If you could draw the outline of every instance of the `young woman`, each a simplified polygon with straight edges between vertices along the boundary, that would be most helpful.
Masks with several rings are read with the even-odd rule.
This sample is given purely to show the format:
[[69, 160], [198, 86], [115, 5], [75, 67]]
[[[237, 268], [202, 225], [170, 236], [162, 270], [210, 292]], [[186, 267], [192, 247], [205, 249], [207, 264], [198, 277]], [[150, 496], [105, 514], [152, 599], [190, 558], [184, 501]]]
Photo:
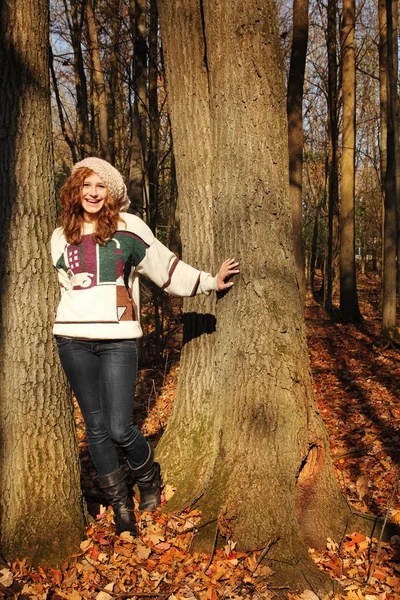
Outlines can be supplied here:
[[233, 284], [224, 280], [239, 272], [236, 260], [225, 260], [216, 277], [197, 270], [181, 261], [155, 238], [152, 232], [140, 218], [124, 212], [130, 205], [122, 176], [110, 163], [92, 156], [75, 164], [60, 193], [62, 207], [61, 226], [54, 231], [51, 242], [53, 263], [58, 272], [61, 294], [54, 329], [61, 363], [77, 399], [85, 421], [89, 450], [97, 472], [100, 488], [114, 511], [117, 535], [126, 530], [137, 534], [132, 501], [128, 494], [125, 468], [119, 464], [116, 445], [123, 450], [140, 492], [140, 510], [154, 510], [160, 502], [161, 475], [158, 463], [154, 462], [154, 450], [134, 423], [132, 414], [137, 372], [137, 356], [136, 341], [142, 334], [139, 318], [139, 275], [146, 275], [163, 290], [176, 295], [187, 296], [230, 288]]

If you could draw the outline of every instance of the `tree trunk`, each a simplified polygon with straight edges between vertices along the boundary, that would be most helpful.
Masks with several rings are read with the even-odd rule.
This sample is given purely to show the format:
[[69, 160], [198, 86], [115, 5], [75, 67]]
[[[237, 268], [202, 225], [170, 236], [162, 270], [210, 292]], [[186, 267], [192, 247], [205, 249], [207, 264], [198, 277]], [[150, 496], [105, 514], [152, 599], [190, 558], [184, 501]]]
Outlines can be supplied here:
[[395, 65], [393, 51], [393, 35], [392, 0], [386, 0], [387, 30], [388, 97], [387, 124], [387, 163], [385, 181], [384, 220], [384, 238], [383, 293], [382, 334], [388, 339], [398, 338], [399, 334], [396, 325], [396, 243], [397, 237], [396, 216], [396, 146], [395, 133], [397, 129], [395, 125], [396, 113], [397, 78], [395, 72]]
[[124, 145], [123, 140], [124, 125], [123, 120], [124, 112], [123, 89], [121, 50], [122, 39], [121, 32], [120, 5], [120, 0], [113, 0], [110, 8], [111, 12], [110, 19], [112, 24], [111, 33], [110, 83], [110, 91], [108, 107], [109, 107], [110, 141], [111, 163], [121, 169], [123, 164]]
[[101, 157], [109, 162], [112, 160], [110, 148], [108, 130], [107, 97], [104, 73], [100, 57], [100, 52], [99, 41], [96, 28], [94, 10], [92, 4], [92, 0], [86, 0], [85, 5], [86, 17], [88, 33], [89, 49], [93, 67], [93, 78], [98, 99], [99, 117], [99, 127], [100, 153]]
[[63, 107], [59, 92], [57, 79], [54, 68], [54, 63], [52, 49], [50, 44], [49, 46], [49, 64], [53, 88], [56, 101], [60, 124], [61, 130], [65, 140], [70, 150], [73, 163], [77, 162], [78, 160], [74, 141], [71, 138], [68, 133], [64, 117]]
[[293, 33], [287, 96], [288, 135], [289, 149], [289, 171], [290, 193], [292, 212], [294, 251], [301, 301], [304, 306], [306, 293], [302, 215], [302, 183], [303, 161], [303, 118], [302, 111], [303, 91], [308, 35], [308, 0], [293, 0]]
[[341, 33], [342, 79], [343, 114], [341, 177], [340, 230], [340, 309], [342, 317], [345, 321], [359, 322], [361, 318], [358, 303], [356, 281], [355, 250], [355, 148], [356, 126], [356, 75], [355, 52], [355, 0], [344, 0], [343, 7]]
[[163, 0], [159, 5], [181, 206], [183, 248], [186, 259], [207, 268], [214, 267], [213, 253], [219, 262], [228, 256], [239, 258], [243, 273], [231, 292], [220, 298], [214, 310], [212, 298], [186, 301], [185, 341], [179, 386], [172, 418], [158, 450], [165, 477], [178, 486], [172, 506], [181, 506], [201, 495], [203, 526], [196, 541], [196, 549], [211, 549], [219, 514], [231, 523], [234, 538], [243, 549], [270, 547], [267, 558], [276, 573], [276, 580], [303, 589], [312, 586], [317, 593], [332, 587], [308, 557], [307, 545], [324, 546], [328, 535], [341, 537], [348, 509], [338, 490], [329, 456], [326, 434], [314, 402], [300, 298], [296, 280], [288, 183], [285, 95], [276, 8], [272, 1], [207, 0], [203, 2]]
[[148, 171], [149, 190], [150, 214], [149, 226], [155, 231], [158, 219], [158, 171], [159, 149], [159, 130], [160, 126], [158, 104], [158, 16], [156, 0], [150, 0], [150, 16], [149, 37], [148, 87], [149, 125]]
[[327, 247], [324, 274], [324, 305], [326, 312], [331, 313], [333, 306], [333, 290], [335, 258], [335, 251], [337, 227], [338, 197], [338, 162], [337, 158], [338, 138], [338, 94], [337, 71], [337, 0], [328, 0], [327, 48], [328, 52], [328, 125], [329, 147], [329, 171], [328, 204]]
[[83, 22], [83, 5], [82, 0], [72, 0], [70, 10], [68, 7], [67, 0], [64, 0], [64, 5], [68, 22], [73, 50], [73, 61], [78, 121], [79, 152], [81, 159], [90, 154], [90, 138], [87, 89], [81, 43]]
[[148, 197], [146, 184], [147, 154], [147, 54], [146, 0], [130, 0], [129, 9], [131, 31], [134, 42], [134, 121], [132, 130], [129, 185], [129, 194], [133, 209], [149, 222], [148, 205]]
[[3, 133], [0, 154], [0, 208], [2, 224], [0, 235], [1, 320], [0, 325], [0, 421], [1, 425], [0, 468], [0, 510], [1, 514], [0, 537], [2, 552], [7, 560], [26, 557], [30, 563], [59, 565], [78, 547], [84, 532], [77, 449], [75, 439], [72, 402], [58, 361], [51, 330], [56, 304], [56, 282], [49, 254], [48, 242], [55, 223], [55, 207], [51, 140], [48, 38], [48, 4], [46, 0], [4, 0], [1, 5], [1, 32], [0, 57], [3, 73], [0, 95], [0, 127]]

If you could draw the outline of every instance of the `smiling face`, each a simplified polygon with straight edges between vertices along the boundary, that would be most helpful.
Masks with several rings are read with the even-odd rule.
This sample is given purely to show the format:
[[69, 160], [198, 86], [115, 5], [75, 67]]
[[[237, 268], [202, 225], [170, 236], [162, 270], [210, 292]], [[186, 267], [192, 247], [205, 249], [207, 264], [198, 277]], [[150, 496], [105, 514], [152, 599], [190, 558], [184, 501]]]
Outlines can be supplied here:
[[82, 185], [80, 194], [82, 207], [84, 211], [84, 217], [85, 221], [92, 221], [97, 219], [108, 197], [108, 191], [105, 185], [98, 175], [94, 173], [86, 177]]

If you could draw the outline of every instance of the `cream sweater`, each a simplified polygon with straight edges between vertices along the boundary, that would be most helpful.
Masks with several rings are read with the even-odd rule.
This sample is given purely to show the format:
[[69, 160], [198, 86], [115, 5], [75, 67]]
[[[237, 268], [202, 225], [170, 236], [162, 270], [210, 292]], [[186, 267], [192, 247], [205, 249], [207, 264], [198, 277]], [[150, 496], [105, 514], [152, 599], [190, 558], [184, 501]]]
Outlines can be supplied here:
[[139, 285], [138, 277], [141, 273], [146, 276], [162, 289], [172, 294], [180, 296], [191, 296], [202, 293], [206, 294], [217, 289], [216, 277], [204, 272], [199, 271], [180, 260], [155, 238], [148, 226], [139, 218], [127, 213], [121, 213], [118, 229], [105, 246], [98, 245], [93, 238], [94, 224], [85, 224], [82, 242], [75, 246], [67, 243], [61, 227], [54, 230], [51, 241], [52, 262], [57, 270], [61, 289], [61, 300], [58, 308], [53, 331], [55, 335], [85, 339], [113, 339], [136, 338], [143, 336], [140, 324]]

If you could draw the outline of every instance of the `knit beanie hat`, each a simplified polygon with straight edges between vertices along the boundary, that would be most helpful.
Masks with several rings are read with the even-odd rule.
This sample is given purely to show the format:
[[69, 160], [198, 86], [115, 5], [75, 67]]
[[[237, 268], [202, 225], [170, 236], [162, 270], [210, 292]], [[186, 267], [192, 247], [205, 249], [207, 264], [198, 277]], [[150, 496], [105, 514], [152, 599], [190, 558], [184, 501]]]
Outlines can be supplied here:
[[72, 169], [72, 174], [81, 168], [88, 168], [98, 175], [106, 186], [113, 199], [120, 203], [120, 210], [125, 211], [130, 207], [130, 201], [127, 192], [126, 186], [119, 171], [108, 162], [102, 159], [95, 157], [88, 157], [75, 164]]

